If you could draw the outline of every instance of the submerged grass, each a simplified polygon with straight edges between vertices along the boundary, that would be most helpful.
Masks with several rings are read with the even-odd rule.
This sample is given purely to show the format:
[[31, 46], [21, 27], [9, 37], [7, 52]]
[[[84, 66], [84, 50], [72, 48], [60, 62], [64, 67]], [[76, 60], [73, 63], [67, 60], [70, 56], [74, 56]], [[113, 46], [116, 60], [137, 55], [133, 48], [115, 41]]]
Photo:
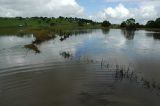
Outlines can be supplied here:
[[36, 28], [31, 29], [33, 28], [29, 29], [25, 29], [20, 33], [25, 34], [33, 34], [33, 35], [35, 39], [35, 40], [31, 42], [33, 43], [24, 46], [25, 48], [35, 51], [36, 53], [40, 53], [40, 51], [37, 46], [37, 45], [49, 40], [55, 38], [55, 36], [54, 32], [51, 32], [50, 30], [43, 28], [45, 29], [38, 28], [34, 29]]
[[39, 29], [35, 30], [31, 29], [32, 30], [28, 30], [28, 33], [32, 33], [35, 38], [35, 42], [34, 40], [33, 43], [38, 44], [51, 39], [54, 38], [55, 38], [55, 36], [54, 32], [53, 32], [49, 30], [43, 29]]
[[11, 35], [17, 35], [18, 33], [21, 29], [22, 28], [16, 27], [0, 27], [0, 36], [4, 35], [2, 36]]
[[24, 47], [31, 50], [35, 51], [36, 53], [40, 53], [40, 51], [36, 45], [34, 44], [27, 44], [29, 45], [25, 45]]

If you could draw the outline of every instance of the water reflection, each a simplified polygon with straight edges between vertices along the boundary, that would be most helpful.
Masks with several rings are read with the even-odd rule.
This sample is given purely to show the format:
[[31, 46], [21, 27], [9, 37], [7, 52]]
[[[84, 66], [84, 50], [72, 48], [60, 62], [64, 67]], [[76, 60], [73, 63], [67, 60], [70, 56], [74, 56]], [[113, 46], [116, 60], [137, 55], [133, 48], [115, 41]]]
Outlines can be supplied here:
[[153, 36], [154, 39], [156, 40], [160, 40], [160, 33], [154, 33]]
[[135, 31], [137, 30], [130, 30], [122, 29], [121, 31], [125, 38], [129, 40], [133, 40], [135, 35]]
[[[22, 38], [16, 37], [4, 37], [0, 38], [0, 86], [0, 105], [5, 106], [15, 106], [19, 105], [40, 106], [50, 105], [63, 106], [92, 106], [117, 105], [117, 102], [123, 106], [127, 106], [134, 105], [132, 101], [136, 101], [135, 106], [152, 106], [160, 106], [153, 103], [159, 103], [159, 97], [152, 95], [160, 92], [159, 73], [159, 48], [159, 42], [153, 43], [154, 42], [153, 38], [146, 37], [146, 31], [137, 31], [133, 41], [128, 40], [127, 42], [119, 29], [111, 29], [109, 30], [98, 30], [76, 31], [72, 33], [62, 42], [60, 41], [60, 37], [65, 38], [63, 34], [59, 37], [57, 33], [55, 38], [51, 37], [46, 37], [51, 39], [45, 40], [40, 44], [38, 43], [41, 39], [36, 40], [31, 37]], [[26, 56], [26, 50], [22, 47], [24, 45], [36, 51], [41, 51], [40, 55], [32, 55], [32, 53]], [[137, 101], [140, 101], [140, 105], [136, 105]], [[125, 99], [130, 97], [129, 101]], [[146, 55], [143, 51], [147, 51]], [[134, 64], [129, 65], [130, 62]], [[144, 102], [144, 100], [150, 100], [148, 101]], [[143, 49], [147, 46], [147, 49]], [[111, 36], [106, 36], [107, 34]], [[72, 102], [77, 101], [77, 103]], [[146, 75], [149, 74], [149, 77]]]
[[102, 29], [102, 33], [105, 35], [109, 34], [110, 30], [109, 28], [105, 29]]
[[62, 32], [59, 34], [58, 34], [60, 37], [59, 41], [60, 40], [62, 42], [68, 39], [69, 37], [74, 35], [74, 36], [86, 34], [92, 33], [94, 30], [90, 29], [86, 30], [72, 30], [64, 32]]
[[62, 37], [61, 35], [60, 41], [63, 41], [67, 39], [67, 37], [68, 39], [70, 35], [63, 35]]
[[145, 34], [147, 35], [145, 36], [152, 37], [153, 37], [154, 40], [160, 40], [160, 33], [150, 32], [149, 32]]
[[88, 30], [84, 29], [86, 30], [73, 30], [71, 31], [72, 35], [76, 35], [74, 36], [79, 35], [88, 34], [94, 32], [96, 30], [92, 29], [86, 29]]
[[25, 45], [24, 47], [31, 50], [35, 51], [35, 53], [40, 53], [40, 51], [36, 45], [32, 43], [32, 44]]
[[[42, 44], [44, 42], [48, 41], [52, 39], [52, 40], [56, 38], [57, 37], [56, 34], [61, 37], [60, 38], [59, 40], [62, 42], [66, 40], [71, 36], [76, 35], [74, 36], [90, 33], [92, 33], [93, 30], [77, 30], [63, 31], [59, 30], [61, 31], [57, 30], [59, 31], [52, 30], [54, 31], [46, 30], [35, 30], [30, 32], [31, 33], [33, 33], [34, 39], [31, 44], [24, 45], [25, 48], [35, 51], [35, 53], [40, 53], [40, 51], [38, 47], [38, 45]], [[25, 36], [25, 33], [24, 33], [22, 34], [20, 35], [23, 36], [21, 35]]]
[[61, 52], [60, 54], [63, 58], [68, 59], [72, 57], [72, 54], [69, 52], [63, 51], [65, 52]]

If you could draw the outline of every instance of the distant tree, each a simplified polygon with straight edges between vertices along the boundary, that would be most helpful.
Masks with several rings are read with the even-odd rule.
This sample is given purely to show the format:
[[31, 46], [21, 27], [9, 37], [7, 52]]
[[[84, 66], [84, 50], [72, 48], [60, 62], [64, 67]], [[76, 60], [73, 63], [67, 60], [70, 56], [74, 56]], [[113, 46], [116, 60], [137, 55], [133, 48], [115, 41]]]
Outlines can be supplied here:
[[126, 27], [126, 23], [127, 22], [123, 21], [120, 26], [121, 27]]
[[157, 18], [155, 21], [151, 20], [146, 23], [146, 27], [149, 28], [160, 28], [160, 18]]
[[16, 17], [16, 19], [20, 20], [20, 21], [24, 19], [21, 17]]
[[51, 26], [55, 26], [55, 23], [52, 22], [50, 25]]
[[37, 19], [41, 19], [43, 21], [47, 21], [49, 19], [46, 17], [41, 17]]
[[151, 20], [147, 22], [146, 27], [152, 28], [155, 27], [155, 22], [152, 20]]
[[55, 17], [51, 17], [51, 19], [55, 19]]
[[66, 19], [64, 17], [60, 16], [59, 17], [60, 20]]
[[103, 27], [108, 27], [112, 24], [108, 21], [103, 21], [101, 25]]
[[126, 25], [128, 26], [135, 25], [135, 19], [131, 18], [126, 20]]
[[156, 28], [160, 28], [160, 18], [157, 18], [155, 21], [155, 26]]
[[131, 18], [129, 19], [127, 19], [126, 22], [126, 28], [129, 29], [136, 29], [136, 26], [135, 21], [136, 23], [135, 19]]
[[50, 23], [51, 19], [47, 19], [46, 22], [47, 24]]
[[82, 21], [78, 21], [78, 26], [84, 26], [84, 22]]
[[134, 24], [136, 25], [136, 28], [140, 28], [140, 24], [138, 23]]
[[31, 17], [31, 19], [35, 19], [36, 20], [40, 18], [36, 16], [37, 17]]
[[127, 19], [127, 20], [122, 22], [120, 26], [120, 27], [125, 28], [131, 30], [136, 30], [134, 29], [138, 28], [142, 26], [138, 23], [135, 22], [137, 21], [133, 18], [129, 18], [131, 19]]

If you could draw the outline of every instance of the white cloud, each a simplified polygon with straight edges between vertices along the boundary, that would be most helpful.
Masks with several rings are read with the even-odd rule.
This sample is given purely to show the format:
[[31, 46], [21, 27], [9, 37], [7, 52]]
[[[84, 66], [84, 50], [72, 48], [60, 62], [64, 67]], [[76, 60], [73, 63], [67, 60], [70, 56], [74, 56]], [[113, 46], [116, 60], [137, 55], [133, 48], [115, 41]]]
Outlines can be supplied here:
[[[108, 20], [112, 22], [113, 23], [119, 23], [129, 18], [135, 18], [136, 20], [137, 21], [141, 23], [146, 23], [146, 21], [150, 20], [154, 20], [159, 17], [160, 17], [160, 11], [159, 13], [160, 5], [156, 5], [159, 4], [160, 4], [160, 1], [152, 1], [146, 0], [150, 2], [140, 2], [137, 7], [128, 8], [124, 5], [121, 3], [120, 2], [117, 6], [113, 7], [108, 7], [101, 11], [96, 14], [96, 17], [92, 17], [92, 19], [99, 21]], [[130, 1], [128, 0], [122, 0], [125, 1]], [[106, 0], [108, 1], [110, 0]]]
[[[132, 17], [136, 19], [139, 22], [144, 23], [149, 20], [153, 19], [153, 20], [158, 17], [160, 17], [160, 0], [105, 0], [108, 7], [107, 7], [100, 11], [96, 11], [98, 12], [90, 15], [92, 16], [85, 15], [84, 8], [77, 3], [76, 0], [0, 0], [0, 16], [22, 16], [26, 17], [37, 16], [59, 17], [57, 16], [79, 17], [83, 17], [93, 19], [97, 21], [109, 20], [110, 21], [113, 23], [119, 23], [122, 21]], [[111, 3], [117, 4], [117, 5], [113, 7], [110, 3], [113, 4]], [[91, 9], [87, 11], [91, 11], [92, 14], [92, 12], [94, 10]], [[97, 7], [101, 5], [96, 3]], [[90, 5], [87, 5], [89, 6], [85, 8], [89, 8]]]
[[120, 19], [126, 18], [130, 16], [130, 11], [121, 4], [118, 5], [118, 6], [114, 8], [110, 7], [105, 9], [104, 11], [106, 15], [106, 16], [110, 16], [112, 18], [122, 18]]
[[143, 6], [139, 8], [135, 8], [133, 11], [133, 12], [135, 16], [135, 18], [140, 19], [152, 19], [157, 17], [158, 15], [158, 13], [155, 7], [151, 5], [147, 6], [149, 5], [144, 5], [146, 6]]
[[84, 11], [83, 7], [79, 6], [75, 0], [0, 0], [0, 16], [54, 16], [56, 17], [61, 15], [66, 16], [82, 16]]
[[120, 3], [125, 2], [143, 2], [146, 1], [144, 2], [153, 1], [159, 1], [157, 0], [104, 0], [107, 2], [122, 2]]
[[97, 13], [96, 14], [95, 16], [97, 17], [92, 17], [92, 19], [99, 21], [108, 20], [115, 23], [119, 23], [119, 22], [128, 18], [133, 17], [133, 14], [131, 14], [130, 10], [126, 8], [123, 4], [119, 3], [121, 4], [119, 4], [115, 7], [114, 8], [112, 7], [108, 7], [104, 9], [104, 10]]

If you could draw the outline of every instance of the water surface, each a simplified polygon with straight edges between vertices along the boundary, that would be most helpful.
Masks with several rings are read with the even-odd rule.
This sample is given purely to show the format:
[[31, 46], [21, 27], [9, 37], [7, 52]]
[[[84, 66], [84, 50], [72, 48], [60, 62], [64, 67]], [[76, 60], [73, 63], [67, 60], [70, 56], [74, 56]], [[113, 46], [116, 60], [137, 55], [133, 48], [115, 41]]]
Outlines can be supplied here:
[[80, 30], [62, 41], [60, 36], [36, 45], [40, 52], [41, 53], [35, 53], [35, 51], [25, 48], [24, 45], [31, 44], [34, 39], [35, 39], [32, 34], [23, 36], [19, 36], [13, 35], [9, 36], [1, 35], [0, 38], [0, 105], [5, 106], [52, 106], [50, 105], [59, 106], [152, 106], [160, 106], [160, 65], [160, 34], [157, 32], [140, 30], [136, 31], [129, 31], [117, 29], [99, 29], [95, 30]]

